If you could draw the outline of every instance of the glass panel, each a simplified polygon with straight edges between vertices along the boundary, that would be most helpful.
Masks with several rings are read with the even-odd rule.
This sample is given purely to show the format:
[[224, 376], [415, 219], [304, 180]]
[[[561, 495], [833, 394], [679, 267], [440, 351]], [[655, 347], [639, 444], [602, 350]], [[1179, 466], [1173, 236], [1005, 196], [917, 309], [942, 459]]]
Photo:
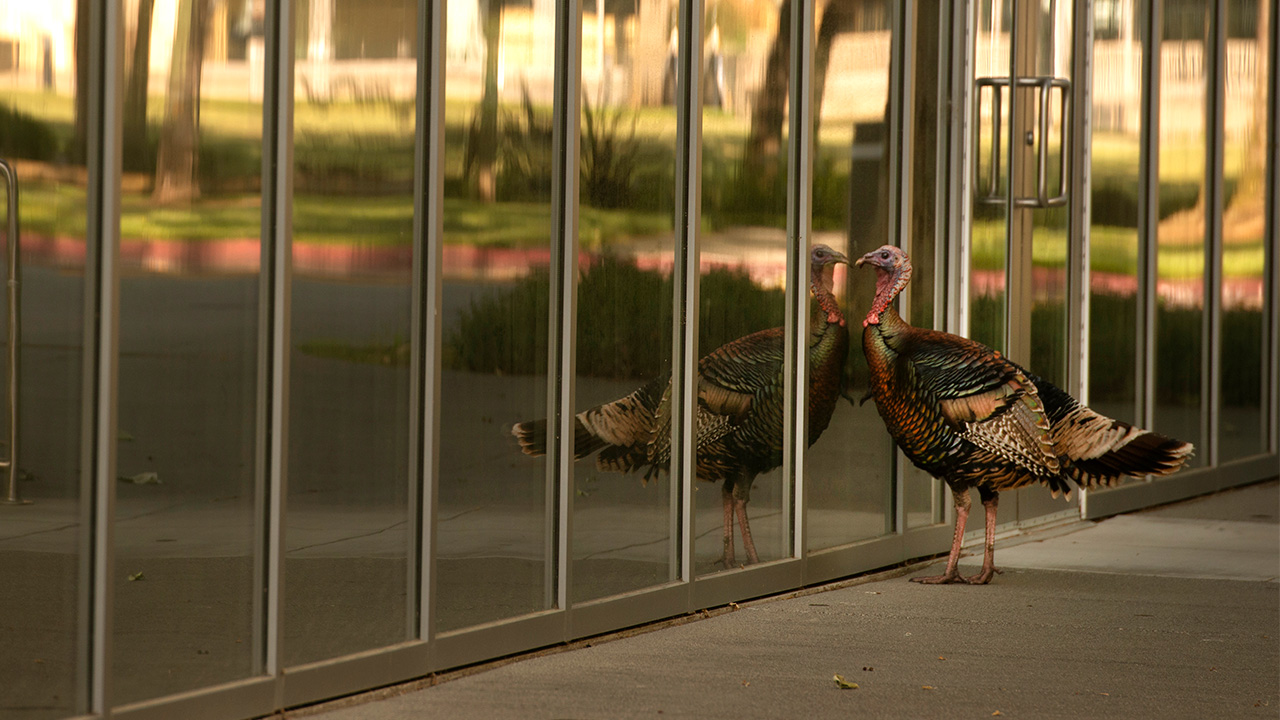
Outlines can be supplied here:
[[115, 524], [113, 699], [122, 704], [246, 677], [260, 671], [255, 655], [259, 528], [255, 472], [261, 200], [261, 25], [238, 25], [240, 4], [175, 0], [126, 4], [130, 89], [126, 89], [125, 185], [122, 200], [117, 471], [120, 477]]
[[[0, 637], [0, 716], [30, 719], [64, 717], [88, 711], [79, 704], [83, 667], [78, 637], [88, 630], [79, 626], [83, 535], [81, 507], [81, 439], [84, 276], [86, 199], [84, 145], [89, 63], [78, 61], [73, 40], [87, 17], [78, 16], [74, 0], [40, 3], [0, 0], [0, 157], [10, 163], [18, 177], [21, 263], [20, 428], [17, 495], [32, 504], [8, 505], [8, 471], [0, 471], [0, 612], [4, 618]], [[6, 272], [9, 243], [7, 200], [0, 194], [0, 272]], [[9, 459], [7, 415], [0, 419], [0, 458]], [[0, 294], [0, 318], [7, 318], [7, 300]], [[7, 351], [4, 329], [0, 329], [0, 345]], [[10, 190], [1, 178], [0, 189]]]
[[[817, 121], [814, 173], [814, 239], [846, 254], [851, 261], [891, 240], [888, 235], [888, 187], [889, 169], [887, 109], [892, 42], [889, 3], [875, 2], [862, 4], [830, 3], [816, 21], [815, 114]], [[837, 403], [829, 428], [806, 454], [807, 550], [824, 549], [881, 535], [893, 529], [894, 447], [872, 401], [856, 406], [841, 399]], [[875, 294], [874, 272], [841, 266], [835, 269], [836, 287], [851, 337], [843, 375], [849, 394], [860, 399], [867, 394], [868, 369], [861, 346], [861, 321]], [[922, 477], [913, 487], [929, 486]], [[931, 268], [931, 258], [920, 258]]]
[[[1067, 377], [1067, 348], [1066, 295], [1070, 213], [1067, 206], [1032, 210], [1032, 296], [1030, 369], [1038, 376], [1065, 388]], [[1072, 79], [1073, 31], [1072, 24], [1073, 2], [1061, 2], [1037, 6], [1033, 3], [1027, 7], [1038, 15], [1031, 23], [1040, 29], [1034, 71], [1035, 76]], [[1049, 93], [1047, 107], [1036, 101], [1034, 118], [1038, 122], [1042, 113], [1048, 115], [1048, 135], [1037, 140], [1047, 145], [1045, 172], [1047, 193], [1067, 192], [1057, 180], [1061, 175], [1060, 158], [1066, 158], [1072, 149], [1064, 146], [1069, 135], [1066, 125], [1063, 92], [1056, 91]], [[1033, 172], [1038, 165], [1034, 162], [1030, 167]]]
[[[912, 280], [904, 295], [909, 298], [909, 321], [913, 326], [945, 330], [945, 304], [951, 295], [941, 288], [945, 279], [935, 266], [938, 239], [945, 237], [947, 219], [939, 216], [939, 202], [945, 200], [946, 186], [939, 153], [946, 141], [945, 127], [939, 127], [939, 100], [947, 96], [949, 79], [939, 69], [940, 38], [945, 17], [941, 3], [922, 3], [915, 6], [914, 36], [910, 44], [916, 76], [913, 99], [911, 171], [912, 188], [909, 239], [913, 271]], [[901, 467], [904, 475], [903, 498], [906, 528], [926, 527], [943, 521], [942, 483], [906, 461]], [[862, 357], [859, 323], [853, 322], [851, 355]], [[854, 296], [853, 308], [866, 307], [871, 298]], [[859, 313], [852, 312], [849, 319], [856, 320]], [[871, 272], [863, 279], [870, 281]]]
[[1137, 377], [1139, 228], [1143, 41], [1139, 6], [1112, 3], [1096, 5], [1092, 92], [1092, 180], [1090, 246], [1090, 309], [1089, 406], [1101, 413], [1126, 422], [1137, 423]]
[[[779, 42], [779, 28], [787, 33], [791, 23], [781, 23], [778, 12], [791, 12], [787, 3], [766, 11], [750, 0], [725, 1], [708, 5], [704, 49], [702, 192], [703, 233], [700, 239], [700, 304], [698, 352], [708, 366], [701, 381], [719, 389], [731, 389], [753, 404], [734, 432], [698, 448], [696, 571], [704, 573], [752, 563], [747, 538], [761, 561], [791, 556], [790, 484], [782, 471], [784, 389], [781, 383], [784, 339], [781, 329], [785, 312], [788, 133], [786, 105], [789, 82], [784, 39]], [[726, 523], [725, 510], [745, 502], [747, 526]], [[762, 375], [748, 375], [757, 363], [766, 363]], [[735, 549], [728, 551], [724, 533], [730, 532]], [[713, 416], [722, 417], [733, 412], [719, 406]], [[779, 330], [767, 336], [756, 334], [771, 328]], [[772, 45], [780, 61], [767, 55]]]
[[303, 56], [296, 61], [293, 233], [287, 540], [284, 586], [284, 662], [293, 665], [391, 644], [412, 637], [410, 605], [417, 595], [410, 591], [414, 514], [409, 505], [409, 352], [413, 214], [416, 3], [409, 0], [383, 0], [359, 3], [310, 0], [294, 39]]
[[510, 433], [515, 422], [546, 422], [551, 213], [550, 198], [554, 39], [554, 3], [538, 0], [532, 4], [449, 2], [447, 20], [444, 234], [442, 273], [443, 360], [441, 382], [435, 601], [437, 630], [444, 631], [546, 609], [554, 602], [550, 545], [554, 494], [549, 495], [544, 458], [521, 455]]
[[[1207, 77], [1205, 73], [1206, 34], [1213, 25], [1209, 6], [1201, 3], [1174, 3], [1165, 9], [1160, 79], [1159, 204], [1155, 370], [1155, 431], [1200, 445], [1202, 441], [1202, 365], [1204, 302], [1204, 247]], [[1194, 456], [1188, 464], [1202, 464], [1204, 455]]]
[[[977, 134], [979, 141], [973, 149], [976, 169], [971, 237], [969, 317], [968, 336], [997, 350], [1004, 351], [1005, 325], [1005, 303], [1008, 233], [1006, 206], [982, 201], [983, 197], [1007, 197], [1010, 170], [1008, 141], [1011, 103], [1008, 88], [986, 87], [975, 90]], [[1011, 70], [1011, 34], [1013, 2], [986, 0], [975, 5], [978, 27], [975, 48], [974, 70], [976, 78], [1009, 78]]]
[[[675, 92], [676, 8], [666, 3], [588, 3], [583, 14], [583, 93], [579, 201], [581, 209], [577, 339], [576, 403], [581, 410], [612, 402], [654, 383], [643, 404], [653, 408], [668, 384], [672, 346], [674, 151], [676, 131]], [[574, 468], [573, 573], [572, 599], [579, 602], [664, 583], [677, 577], [673, 491], [667, 471], [651, 473], [641, 458], [632, 472], [621, 474], [608, 468], [606, 459], [597, 453], [580, 460]], [[580, 444], [578, 453], [591, 452]]]
[[1266, 0], [1230, 0], [1227, 5], [1224, 179], [1226, 194], [1223, 222], [1223, 280], [1221, 300], [1221, 405], [1219, 419], [1219, 460], [1226, 461], [1266, 451], [1266, 432], [1263, 411], [1263, 374], [1267, 371], [1264, 309], [1266, 253], [1275, 250], [1265, 242], [1266, 128], [1269, 38]]

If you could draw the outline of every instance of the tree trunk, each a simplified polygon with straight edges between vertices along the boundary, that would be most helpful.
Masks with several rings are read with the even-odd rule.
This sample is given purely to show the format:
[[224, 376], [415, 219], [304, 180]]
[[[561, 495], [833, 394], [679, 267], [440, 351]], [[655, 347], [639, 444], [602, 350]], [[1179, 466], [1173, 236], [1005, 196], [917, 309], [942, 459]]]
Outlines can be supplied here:
[[75, 77], [73, 133], [68, 159], [73, 163], [84, 163], [87, 152], [87, 133], [89, 89], [89, 44], [90, 0], [77, 0], [76, 5], [74, 39], [74, 71]]
[[198, 181], [199, 97], [203, 56], [203, 41], [208, 7], [207, 0], [180, 0], [177, 19], [171, 68], [157, 155], [155, 187], [152, 199], [161, 204], [188, 201], [198, 197], [200, 193]]
[[139, 0], [136, 29], [123, 114], [123, 157], [127, 170], [141, 170], [147, 158], [147, 106], [150, 65], [150, 49], [154, 0]]
[[750, 178], [757, 193], [764, 193], [774, 186], [779, 172], [779, 157], [782, 145], [783, 129], [785, 123], [790, 81], [789, 75], [790, 67], [792, 0], [783, 0], [778, 11], [778, 30], [766, 62], [764, 79], [755, 102], [744, 154], [745, 178]]
[[496, 168], [498, 137], [498, 80], [503, 0], [488, 0], [482, 12], [482, 18], [485, 40], [484, 88], [479, 110], [480, 115], [476, 140], [477, 188], [479, 199], [484, 202], [493, 202], [496, 198]]

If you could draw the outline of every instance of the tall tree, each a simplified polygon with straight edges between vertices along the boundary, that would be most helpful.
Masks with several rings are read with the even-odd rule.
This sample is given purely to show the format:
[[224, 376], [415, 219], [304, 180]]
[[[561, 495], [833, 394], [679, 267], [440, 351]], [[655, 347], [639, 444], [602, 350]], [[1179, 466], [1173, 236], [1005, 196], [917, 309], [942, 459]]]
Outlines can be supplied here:
[[754, 106], [745, 151], [744, 160], [747, 170], [746, 177], [754, 177], [757, 189], [771, 188], [778, 174], [778, 160], [781, 149], [788, 97], [790, 73], [792, 1], [782, 0], [778, 10], [777, 33], [766, 60], [764, 80]]
[[73, 133], [69, 154], [71, 163], [84, 163], [87, 150], [87, 135], [89, 92], [89, 49], [90, 43], [88, 35], [91, 9], [90, 0], [77, 0], [76, 4], [74, 38], [74, 69], [75, 77]]
[[150, 69], [150, 49], [154, 0], [138, 0], [137, 19], [123, 113], [123, 156], [127, 169], [140, 169], [139, 163], [144, 162], [147, 155], [147, 104]]
[[179, 0], [171, 67], [157, 154], [155, 184], [153, 198], [160, 203], [187, 201], [199, 196], [200, 190], [198, 182], [199, 106], [205, 30], [209, 9], [209, 0]]
[[493, 202], [496, 198], [496, 170], [498, 135], [498, 82], [502, 16], [505, 0], [480, 0], [485, 46], [484, 88], [480, 105], [478, 109], [479, 117], [475, 154], [477, 165], [477, 189], [480, 199], [485, 202]]

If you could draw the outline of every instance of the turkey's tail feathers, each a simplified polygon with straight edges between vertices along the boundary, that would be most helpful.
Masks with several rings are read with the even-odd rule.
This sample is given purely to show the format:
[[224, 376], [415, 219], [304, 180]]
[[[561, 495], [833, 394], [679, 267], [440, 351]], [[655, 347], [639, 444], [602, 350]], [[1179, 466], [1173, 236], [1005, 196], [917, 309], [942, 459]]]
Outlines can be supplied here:
[[[597, 465], [601, 470], [626, 472], [651, 462], [650, 453], [656, 425], [655, 416], [666, 382], [665, 377], [654, 380], [623, 398], [584, 411], [575, 416], [574, 431], [574, 459], [581, 459], [599, 451]], [[514, 424], [512, 431], [524, 453], [533, 456], [545, 455], [547, 443], [547, 424], [544, 419]]]
[[1037, 378], [1036, 383], [1048, 411], [1053, 428], [1055, 451], [1064, 462], [1064, 472], [1082, 487], [1113, 484], [1123, 477], [1142, 477], [1149, 474], [1160, 476], [1172, 474], [1181, 468], [1194, 452], [1194, 445], [1107, 417], [1081, 404], [1059, 388]]

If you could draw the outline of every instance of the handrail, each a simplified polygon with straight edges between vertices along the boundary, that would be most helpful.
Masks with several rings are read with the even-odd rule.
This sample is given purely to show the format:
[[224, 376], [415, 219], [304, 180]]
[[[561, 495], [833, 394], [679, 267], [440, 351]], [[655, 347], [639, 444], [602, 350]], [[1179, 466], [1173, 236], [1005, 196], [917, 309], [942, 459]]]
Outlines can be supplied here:
[[9, 455], [7, 460], [0, 461], [0, 468], [5, 469], [5, 495], [0, 500], [0, 504], [11, 505], [31, 504], [20, 498], [18, 487], [18, 410], [20, 323], [18, 188], [17, 176], [13, 168], [7, 161], [0, 159], [0, 174], [4, 175], [7, 187], [7, 217], [8, 221], [7, 248], [7, 320], [6, 413], [8, 421], [8, 439]]

